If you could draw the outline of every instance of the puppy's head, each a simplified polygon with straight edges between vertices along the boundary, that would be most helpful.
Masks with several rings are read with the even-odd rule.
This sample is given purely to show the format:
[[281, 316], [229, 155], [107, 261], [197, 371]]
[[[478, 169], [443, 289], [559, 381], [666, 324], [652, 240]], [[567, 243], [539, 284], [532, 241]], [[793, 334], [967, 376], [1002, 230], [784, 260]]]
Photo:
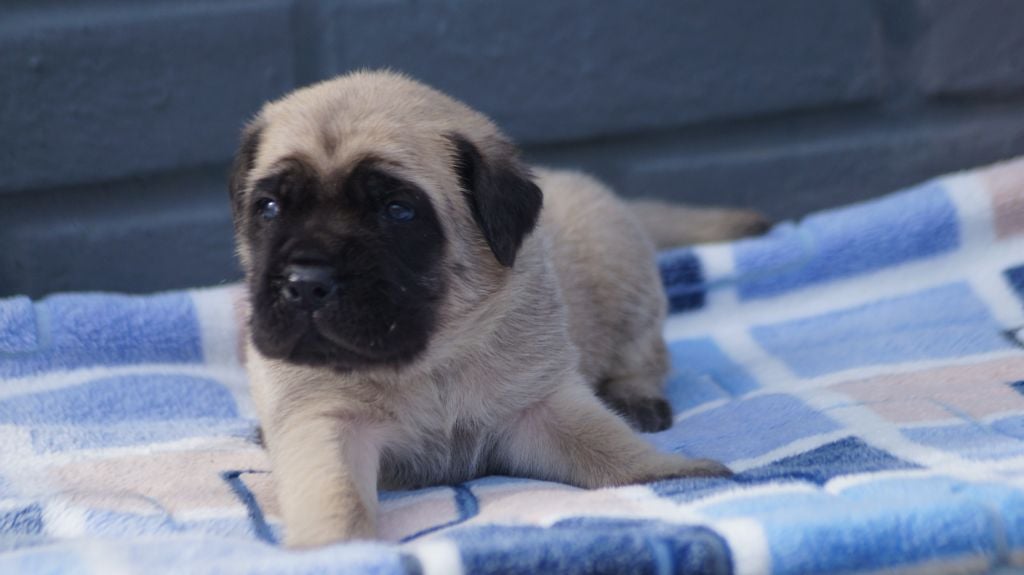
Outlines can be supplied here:
[[344, 371], [375, 366], [401, 367], [422, 355], [442, 326], [453, 323], [496, 290], [516, 263], [518, 251], [536, 224], [542, 203], [541, 193], [517, 158], [515, 149], [489, 120], [460, 103], [398, 74], [362, 71], [303, 89], [265, 106], [244, 133], [229, 182], [238, 252], [246, 275], [251, 306], [251, 334], [255, 347], [267, 357]]

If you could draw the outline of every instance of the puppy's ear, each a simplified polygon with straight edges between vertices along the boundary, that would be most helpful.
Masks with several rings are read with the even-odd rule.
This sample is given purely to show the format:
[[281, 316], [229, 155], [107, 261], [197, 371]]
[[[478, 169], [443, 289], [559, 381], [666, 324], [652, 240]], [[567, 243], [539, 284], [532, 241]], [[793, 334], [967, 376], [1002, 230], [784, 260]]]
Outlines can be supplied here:
[[229, 192], [233, 211], [237, 215], [242, 204], [242, 193], [248, 182], [248, 177], [255, 164], [255, 158], [260, 145], [262, 130], [262, 125], [253, 123], [247, 126], [243, 132], [241, 143], [233, 161], [229, 181]]
[[460, 134], [451, 134], [450, 138], [456, 150], [456, 170], [474, 218], [499, 263], [506, 267], [512, 267], [524, 238], [535, 228], [542, 206], [542, 191], [531, 179], [529, 174], [511, 152], [503, 158], [485, 158], [474, 144]]

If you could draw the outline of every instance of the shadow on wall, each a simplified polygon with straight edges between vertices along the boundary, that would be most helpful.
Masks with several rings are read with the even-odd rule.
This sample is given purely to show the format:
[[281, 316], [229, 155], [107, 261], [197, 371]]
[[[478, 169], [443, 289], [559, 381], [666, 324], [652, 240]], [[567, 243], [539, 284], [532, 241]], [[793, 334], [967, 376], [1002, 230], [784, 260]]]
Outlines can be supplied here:
[[302, 85], [356, 68], [389, 66], [409, 73], [484, 110], [522, 144], [531, 161], [591, 170], [626, 195], [649, 195], [696, 203], [745, 205], [780, 219], [873, 196], [937, 174], [1024, 153], [1024, 3], [1008, 0], [874, 0], [794, 0], [773, 3], [624, 0], [544, 2], [297, 0], [153, 2], [106, 1], [94, 3], [13, 1], [0, 8], [0, 132], [0, 229], [0, 295], [90, 289], [147, 291], [236, 280], [224, 178], [242, 123], [266, 101]]

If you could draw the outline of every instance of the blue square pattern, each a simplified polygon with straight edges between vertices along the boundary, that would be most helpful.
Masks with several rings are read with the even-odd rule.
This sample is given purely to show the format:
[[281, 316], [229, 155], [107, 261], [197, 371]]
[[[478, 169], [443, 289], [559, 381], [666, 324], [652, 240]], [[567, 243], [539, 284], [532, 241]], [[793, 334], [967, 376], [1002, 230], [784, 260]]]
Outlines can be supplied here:
[[737, 480], [746, 483], [757, 483], [783, 480], [806, 481], [821, 485], [835, 477], [848, 474], [873, 472], [886, 470], [919, 468], [919, 466], [900, 459], [885, 451], [870, 446], [857, 437], [847, 437], [800, 454], [784, 458], [762, 467], [746, 471], [737, 476]]
[[1004, 276], [1011, 287], [1020, 299], [1023, 306], [1024, 304], [1024, 265], [1020, 265], [1003, 270]]
[[0, 573], [21, 574], [46, 574], [77, 573], [88, 572], [84, 569], [85, 559], [67, 547], [63, 547], [55, 545], [44, 545], [40, 546], [28, 546], [17, 553], [0, 553]]
[[[206, 537], [169, 538], [164, 537], [142, 538], [121, 543], [117, 546], [118, 564], [127, 573], [241, 573], [292, 574], [357, 573], [363, 575], [404, 575], [408, 573], [399, 549], [393, 545], [387, 546], [379, 543], [359, 542], [327, 546], [298, 553], [281, 547], [238, 537]], [[6, 567], [0, 554], [0, 573]], [[94, 572], [103, 573], [108, 572], [97, 567]], [[81, 568], [67, 572], [81, 572]]]
[[42, 508], [37, 504], [32, 504], [27, 506], [4, 511], [0, 513], [0, 538], [5, 535], [38, 535], [42, 534], [43, 528], [43, 517]]
[[[118, 422], [70, 424], [65, 423], [33, 425], [30, 432], [32, 445], [36, 453], [48, 453], [138, 445], [149, 445], [191, 438], [208, 437], [229, 437], [247, 439], [255, 436], [255, 423], [240, 418], [232, 419], [229, 403], [222, 403], [221, 407], [229, 406], [216, 417], [187, 418], [189, 411], [195, 412], [195, 406], [183, 406], [180, 413], [183, 417], [171, 416], [146, 420], [123, 420]], [[230, 398], [220, 398], [215, 401], [222, 401]]]
[[740, 396], [759, 387], [757, 381], [741, 366], [730, 358], [715, 342], [712, 338], [677, 339], [668, 343], [672, 368], [666, 388], [666, 393], [675, 412], [688, 410], [708, 401]]
[[663, 451], [675, 451], [690, 456], [708, 457], [728, 462], [759, 456], [803, 438], [840, 429], [839, 425], [833, 420], [809, 407], [794, 397], [782, 394], [769, 394], [733, 401], [721, 406], [685, 418], [666, 431], [648, 436], [649, 440]]
[[971, 481], [945, 476], [927, 476], [918, 478], [902, 477], [882, 478], [850, 486], [842, 492], [842, 497], [856, 505], [865, 502], [897, 508], [903, 507], [912, 510], [933, 507], [942, 512], [945, 502], [972, 504], [981, 508], [988, 518], [987, 523], [978, 525], [984, 532], [994, 532], [998, 538], [1005, 538], [1006, 544], [1012, 550], [1024, 550], [1024, 492], [1019, 488], [1002, 483], [985, 481]]
[[797, 226], [778, 226], [765, 238], [737, 243], [735, 249], [736, 268], [739, 280], [738, 291], [742, 299], [768, 297], [817, 283], [843, 278], [950, 251], [959, 246], [959, 228], [956, 210], [939, 182], [931, 182], [905, 192], [865, 203], [826, 212], [809, 217]]
[[777, 460], [767, 465], [745, 471], [729, 479], [713, 478], [681, 478], [654, 482], [650, 486], [658, 495], [680, 502], [694, 501], [712, 494], [734, 488], [736, 484], [751, 485], [780, 482], [804, 482], [822, 485], [836, 477], [850, 474], [867, 473], [887, 470], [920, 468], [919, 466], [900, 459], [887, 452], [868, 445], [857, 437], [847, 437], [799, 454]]
[[658, 262], [663, 284], [668, 300], [670, 313], [677, 313], [702, 308], [705, 304], [706, 288], [704, 284], [703, 270], [699, 259], [691, 249], [679, 249], [660, 254]]
[[35, 311], [32, 301], [28, 298], [23, 296], [0, 300], [0, 359], [6, 354], [29, 353], [36, 350], [39, 345]]
[[86, 524], [89, 535], [101, 537], [118, 538], [141, 537], [177, 533], [183, 530], [181, 525], [175, 522], [174, 518], [165, 513], [140, 514], [94, 509], [90, 509], [85, 512]]
[[466, 573], [497, 574], [557, 573], [572, 574], [607, 573], [689, 573], [715, 575], [728, 575], [733, 570], [731, 553], [724, 539], [712, 530], [702, 527], [663, 524], [653, 521], [588, 518], [577, 518], [558, 522], [549, 528], [529, 526], [480, 526], [453, 530], [449, 537], [457, 542]]
[[812, 377], [863, 366], [968, 356], [1013, 347], [987, 309], [967, 284], [961, 282], [933, 288], [912, 294], [883, 300], [821, 315], [751, 328], [752, 336], [765, 350], [779, 358], [799, 377]]
[[1014, 415], [999, 419], [988, 424], [989, 428], [1002, 435], [1020, 440], [1024, 440], [1024, 416], [1020, 415]]
[[[1024, 493], [1000, 484], [973, 484], [942, 477], [907, 478], [902, 477], [863, 482], [835, 494], [820, 490], [785, 492], [771, 490], [727, 499], [702, 507], [701, 512], [717, 519], [742, 517], [755, 520], [763, 526], [772, 558], [773, 573], [822, 573], [872, 571], [945, 559], [976, 558], [995, 564], [1000, 558], [999, 541], [1006, 541], [1012, 550], [1020, 549], [1024, 523]], [[806, 553], [808, 546], [813, 546], [815, 553]]]
[[[994, 563], [999, 560], [998, 534], [995, 530], [988, 511], [983, 506], [965, 501], [953, 501], [931, 506], [912, 506], [896, 501], [880, 504], [876, 501], [855, 502], [792, 502], [789, 508], [762, 520], [771, 555], [773, 574], [876, 572], [938, 560], [975, 558]], [[807, 546], [813, 546], [816, 552], [806, 553]]]
[[237, 408], [232, 394], [217, 381], [185, 375], [152, 374], [107, 377], [70, 387], [33, 394], [19, 395], [0, 401], [0, 423], [19, 425], [106, 425], [120, 422], [212, 418], [224, 419], [238, 417]]
[[[0, 378], [23, 377], [51, 371], [96, 366], [112, 366], [143, 363], [189, 363], [202, 361], [201, 333], [191, 299], [187, 294], [179, 292], [145, 297], [98, 294], [72, 294], [51, 296], [34, 305], [27, 305], [19, 298], [3, 301], [4, 317], [11, 319], [11, 323], [0, 325], [0, 340], [19, 341], [17, 353], [0, 353]], [[37, 346], [28, 346], [34, 340]]]
[[903, 435], [917, 443], [945, 451], [956, 453], [968, 459], [979, 460], [998, 460], [1024, 455], [1024, 440], [1002, 432], [1006, 430], [1019, 433], [1019, 421], [1005, 421], [989, 426], [974, 422], [937, 426], [908, 428], [902, 430]]

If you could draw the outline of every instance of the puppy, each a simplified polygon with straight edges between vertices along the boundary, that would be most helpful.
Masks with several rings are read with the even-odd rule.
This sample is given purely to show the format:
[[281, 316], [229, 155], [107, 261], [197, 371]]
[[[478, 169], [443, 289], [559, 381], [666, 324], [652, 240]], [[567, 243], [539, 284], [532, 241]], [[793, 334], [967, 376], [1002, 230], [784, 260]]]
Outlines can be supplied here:
[[[629, 427], [651, 432], [671, 425], [671, 410], [661, 391], [668, 359], [661, 332], [666, 309], [651, 242], [633, 213], [599, 183], [583, 174], [529, 169], [518, 160], [516, 149], [488, 119], [459, 102], [403, 76], [387, 72], [358, 72], [308, 87], [266, 105], [247, 128], [229, 181], [237, 245], [249, 292], [248, 371], [275, 477], [288, 546], [304, 547], [375, 536], [377, 489], [402, 489], [464, 481], [486, 474], [517, 475], [593, 488], [685, 476], [725, 476], [730, 470], [717, 462], [657, 452]], [[717, 226], [695, 225], [707, 239], [723, 239], [756, 230], [764, 222], [747, 212], [681, 211], [677, 227], [718, 217]]]

